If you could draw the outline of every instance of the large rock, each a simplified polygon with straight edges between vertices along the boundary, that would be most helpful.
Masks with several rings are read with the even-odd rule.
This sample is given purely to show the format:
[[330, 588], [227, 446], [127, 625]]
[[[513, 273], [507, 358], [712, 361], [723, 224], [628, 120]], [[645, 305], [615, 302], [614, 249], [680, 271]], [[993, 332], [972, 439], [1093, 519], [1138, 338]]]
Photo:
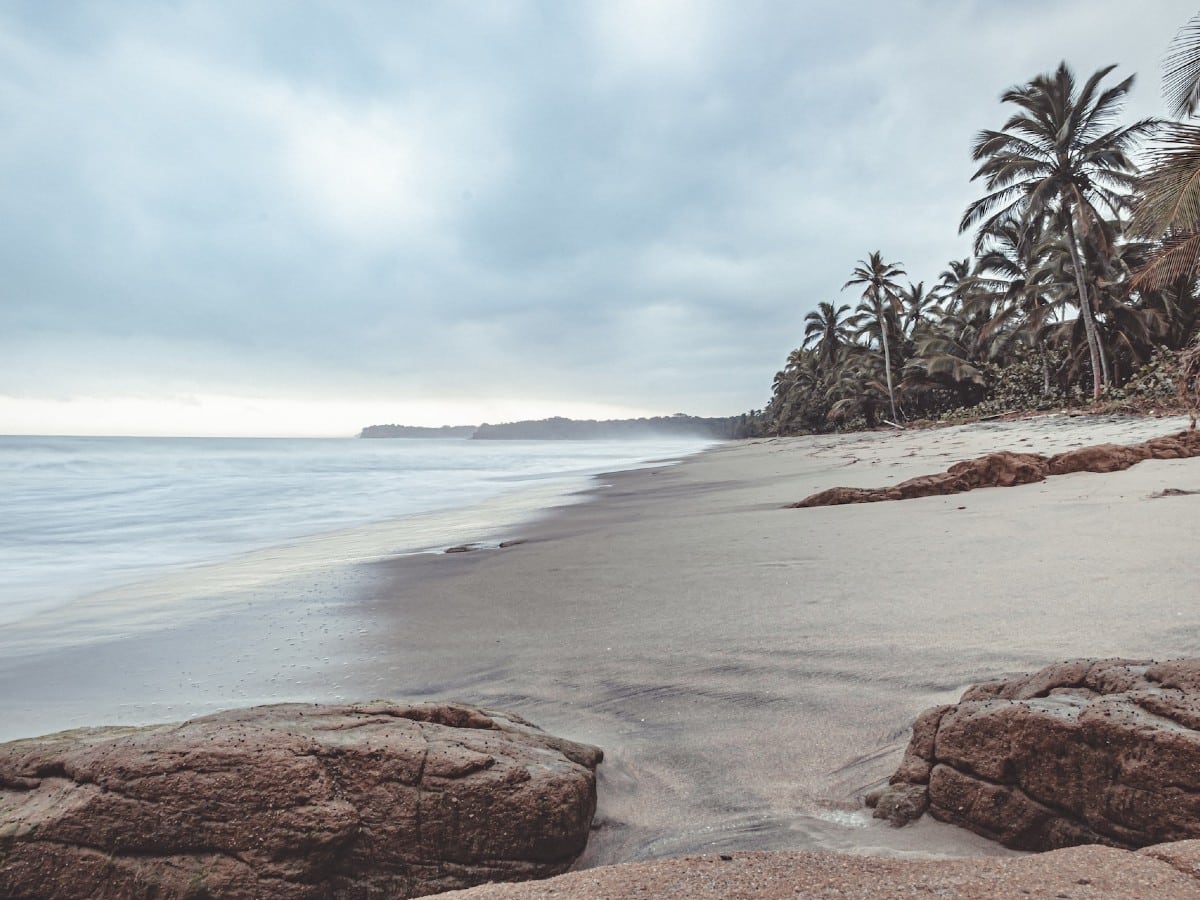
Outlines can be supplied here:
[[1085, 659], [1061, 663], [1024, 677], [969, 688], [958, 704], [929, 709], [918, 718], [905, 756], [889, 787], [867, 800], [876, 806], [876, 815], [901, 825], [928, 809], [932, 815], [1018, 849], [1042, 850], [1092, 843], [1128, 848], [1200, 837], [1200, 658], [1160, 663], [1122, 659], [1098, 661]]
[[83, 729], [0, 745], [0, 897], [223, 898], [411, 897], [497, 880], [534, 879], [564, 872], [584, 848], [596, 806], [594, 769], [602, 757], [596, 748], [555, 738], [514, 716], [457, 705], [403, 705], [381, 702], [343, 706], [289, 704], [231, 711], [164, 727]]

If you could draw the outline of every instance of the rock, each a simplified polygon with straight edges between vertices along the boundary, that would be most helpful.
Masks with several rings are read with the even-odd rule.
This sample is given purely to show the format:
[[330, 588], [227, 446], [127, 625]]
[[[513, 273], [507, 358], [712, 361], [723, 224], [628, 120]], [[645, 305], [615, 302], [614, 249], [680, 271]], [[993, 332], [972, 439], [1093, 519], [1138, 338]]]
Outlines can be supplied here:
[[132, 728], [93, 728], [0, 744], [0, 897], [240, 898], [411, 897], [500, 880], [539, 878], [564, 872], [585, 847], [596, 800], [594, 771], [602, 756], [598, 749], [549, 736], [518, 717], [457, 705], [409, 705], [377, 702], [343, 706], [288, 704], [225, 712], [179, 724]]
[[967, 485], [967, 490], [982, 487], [1006, 487], [1042, 481], [1047, 475], [1046, 459], [1039, 454], [1007, 452], [996, 452], [952, 465], [947, 472], [961, 478]]
[[829, 488], [790, 505], [790, 509], [907, 499], [958, 493], [984, 487], [1007, 487], [1041, 481], [1050, 475], [1060, 475], [1083, 471], [1101, 473], [1120, 471], [1146, 459], [1176, 459], [1200, 456], [1200, 432], [1190, 430], [1149, 440], [1141, 444], [1127, 446], [1106, 444], [1076, 449], [1047, 458], [1039, 454], [998, 452], [954, 464], [946, 472], [915, 477], [889, 488]]
[[900, 499], [887, 496], [887, 489], [879, 489], [840, 487], [833, 487], [809, 496], [803, 500], [790, 504], [790, 508], [802, 508], [876, 502], [892, 499]]
[[1083, 471], [1102, 473], [1124, 470], [1150, 457], [1150, 450], [1143, 445], [1122, 446], [1109, 443], [1086, 447], [1058, 454], [1048, 460], [1048, 474], [1060, 475]]
[[919, 818], [928, 809], [928, 793], [924, 785], [915, 785], [902, 784], [889, 786], [889, 789], [878, 794], [868, 805], [874, 806], [874, 817], [888, 820], [893, 825], [899, 827]]
[[1150, 494], [1151, 498], [1158, 499], [1167, 497], [1186, 496], [1200, 494], [1200, 490], [1193, 490], [1174, 488], [1166, 488], [1161, 491]]
[[1200, 837], [1200, 658], [1155, 664], [1147, 660], [1070, 660], [1020, 678], [976, 686], [966, 691], [958, 704], [931, 709], [918, 718], [907, 752], [888, 789], [875, 799], [876, 815], [899, 825], [920, 816], [921, 792], [932, 815], [1018, 849], [1045, 850], [1093, 842], [1127, 849]]
[[856, 488], [836, 487], [820, 492], [792, 505], [793, 508], [800, 508], [905, 499], [960, 493], [981, 487], [1025, 484], [1043, 480], [1046, 474], [1046, 459], [1036, 454], [998, 452], [954, 464], [946, 472], [916, 477], [887, 488]]

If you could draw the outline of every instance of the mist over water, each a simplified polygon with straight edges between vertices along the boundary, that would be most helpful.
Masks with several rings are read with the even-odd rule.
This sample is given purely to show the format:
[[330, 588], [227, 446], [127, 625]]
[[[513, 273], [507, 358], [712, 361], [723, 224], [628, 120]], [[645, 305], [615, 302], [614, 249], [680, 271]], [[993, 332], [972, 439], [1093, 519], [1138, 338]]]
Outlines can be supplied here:
[[[108, 606], [136, 619], [130, 600], [152, 581], [155, 603], [171, 607], [172, 594], [190, 579], [207, 578], [215, 589], [314, 564], [336, 564], [434, 549], [458, 542], [482, 538], [584, 488], [590, 475], [691, 453], [711, 442], [675, 438], [643, 441], [534, 442], [530, 441], [164, 438], [0, 437], [0, 492], [6, 511], [0, 522], [0, 645], [5, 643], [5, 628], [68, 609], [85, 597], [108, 596], [108, 602], [89, 602], [87, 616], [101, 633]], [[174, 588], [161, 580], [174, 575]], [[189, 612], [175, 607], [176, 618]]]

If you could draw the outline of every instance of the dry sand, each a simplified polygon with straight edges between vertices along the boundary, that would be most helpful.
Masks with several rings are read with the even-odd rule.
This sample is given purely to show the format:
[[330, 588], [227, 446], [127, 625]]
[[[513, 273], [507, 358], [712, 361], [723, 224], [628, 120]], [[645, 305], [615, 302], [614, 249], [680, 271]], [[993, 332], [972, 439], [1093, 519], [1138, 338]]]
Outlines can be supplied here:
[[899, 502], [802, 510], [782, 507], [831, 485], [875, 486], [943, 469], [955, 461], [1002, 449], [1046, 453], [1108, 441], [1131, 443], [1186, 428], [1186, 419], [1050, 417], [931, 430], [765, 440], [724, 445], [674, 466], [615, 475], [588, 504], [568, 508], [514, 536], [526, 541], [509, 549], [395, 561], [375, 600], [380, 694], [457, 699], [513, 709], [555, 733], [603, 746], [598, 823], [583, 866], [730, 850], [825, 849], [932, 857], [1006, 852], [963, 832], [930, 822], [896, 831], [870, 819], [860, 806], [861, 794], [890, 775], [902, 752], [912, 719], [925, 707], [956, 698], [965, 686], [1077, 656], [1164, 658], [1200, 654], [1200, 606], [1194, 602], [1200, 572], [1192, 537], [1200, 496], [1152, 497], [1166, 488], [1200, 489], [1200, 460], [1147, 461], [1123, 473], [1065, 475], [1034, 485]]

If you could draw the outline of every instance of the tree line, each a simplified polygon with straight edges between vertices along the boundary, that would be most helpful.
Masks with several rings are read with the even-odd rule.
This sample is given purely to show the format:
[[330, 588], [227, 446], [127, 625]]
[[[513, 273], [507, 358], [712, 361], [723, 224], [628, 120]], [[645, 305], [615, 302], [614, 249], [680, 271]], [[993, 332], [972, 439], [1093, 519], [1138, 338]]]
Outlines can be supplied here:
[[1098, 70], [1080, 84], [1067, 63], [1002, 93], [1008, 117], [998, 129], [981, 131], [971, 147], [982, 195], [964, 211], [958, 231], [973, 236], [973, 257], [952, 261], [929, 283], [913, 280], [901, 262], [874, 250], [856, 263], [842, 289], [857, 295], [856, 302], [823, 301], [806, 317], [803, 340], [776, 375], [768, 407], [750, 414], [750, 432], [783, 434], [849, 428], [943, 417], [958, 409], [982, 413], [1136, 397], [1169, 398], [1194, 385], [1200, 362], [1200, 129], [1193, 121], [1200, 103], [1200, 14], [1178, 33], [1165, 60], [1164, 91], [1174, 120], [1147, 119], [1123, 125], [1119, 118], [1134, 76], [1114, 82], [1115, 65]]

